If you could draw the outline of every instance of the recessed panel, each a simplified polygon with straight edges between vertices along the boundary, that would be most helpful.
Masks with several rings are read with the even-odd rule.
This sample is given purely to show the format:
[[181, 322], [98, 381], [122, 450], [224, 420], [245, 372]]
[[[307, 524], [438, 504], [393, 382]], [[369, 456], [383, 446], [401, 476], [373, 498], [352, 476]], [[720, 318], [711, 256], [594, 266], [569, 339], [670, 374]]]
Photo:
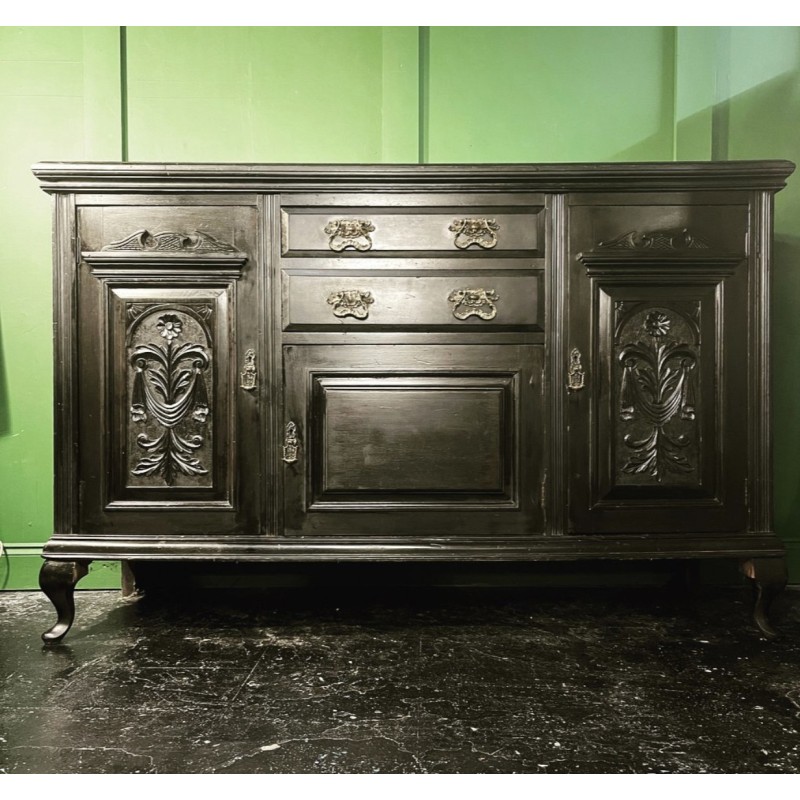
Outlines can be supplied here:
[[374, 493], [428, 495], [432, 502], [438, 493], [467, 492], [502, 494], [507, 490], [508, 471], [513, 459], [513, 438], [508, 415], [510, 380], [499, 386], [487, 380], [476, 382], [467, 378], [445, 379], [421, 385], [413, 379], [378, 378], [365, 385], [356, 378], [349, 387], [341, 378], [333, 385], [322, 379], [315, 394], [322, 420], [320, 446], [320, 496], [336, 493], [369, 494]]
[[715, 497], [718, 450], [715, 443], [719, 402], [715, 395], [717, 368], [715, 342], [718, 328], [715, 311], [716, 287], [661, 290], [607, 286], [599, 288], [599, 316], [602, 321], [600, 352], [607, 355], [603, 367], [612, 388], [607, 409], [600, 408], [598, 415], [609, 418], [608, 429], [597, 428], [598, 453], [611, 451], [610, 461], [598, 459], [598, 502], [622, 498], [643, 501], [669, 497], [675, 501]]
[[112, 393], [121, 400], [112, 406], [116, 418], [110, 456], [113, 476], [109, 501], [132, 500], [173, 503], [182, 501], [219, 500], [229, 497], [224, 454], [228, 446], [230, 407], [227, 376], [219, 361], [226, 361], [230, 344], [227, 338], [228, 291], [221, 288], [193, 289], [138, 289], [111, 286], [109, 331], [113, 340], [109, 349], [114, 359]]
[[542, 500], [545, 490], [542, 466], [544, 443], [541, 409], [542, 346], [530, 345], [340, 345], [288, 345], [283, 350], [286, 391], [283, 461], [285, 526], [288, 535], [445, 536], [483, 537], [531, 534], [543, 530]]

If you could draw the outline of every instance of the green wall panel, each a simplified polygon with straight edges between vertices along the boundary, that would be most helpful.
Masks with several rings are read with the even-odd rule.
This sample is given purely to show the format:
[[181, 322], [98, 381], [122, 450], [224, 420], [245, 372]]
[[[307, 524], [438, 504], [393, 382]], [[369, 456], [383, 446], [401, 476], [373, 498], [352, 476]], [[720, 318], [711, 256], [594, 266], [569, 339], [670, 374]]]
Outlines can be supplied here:
[[675, 52], [676, 59], [675, 78], [676, 85], [675, 110], [675, 159], [680, 160], [710, 160], [712, 156], [712, 142], [715, 95], [717, 90], [716, 81], [717, 43], [719, 29], [707, 27], [677, 28]]
[[[231, 28], [129, 28], [127, 32], [128, 134], [130, 160], [309, 162], [370, 162], [416, 158], [416, 152], [407, 145], [416, 141], [416, 29], [346, 28]], [[402, 112], [407, 105], [413, 113]], [[387, 128], [384, 146], [384, 122]]]
[[33, 162], [45, 159], [118, 159], [120, 142], [118, 28], [9, 28], [0, 28], [0, 102], [4, 111], [0, 130], [0, 218], [3, 222], [3, 243], [0, 254], [0, 532], [5, 552], [0, 561], [0, 588], [30, 584], [31, 564], [39, 565], [38, 547], [52, 532], [52, 404], [51, 199], [41, 191], [29, 168]]
[[429, 125], [424, 137], [424, 160], [428, 162], [463, 162], [671, 160], [673, 156], [673, 29], [652, 27], [622, 28], [501, 28], [441, 28], [431, 28], [427, 42], [424, 109]]
[[[715, 101], [715, 123], [720, 128], [715, 138], [727, 147], [720, 157], [732, 159], [763, 158], [788, 158], [800, 164], [800, 28], [724, 28], [721, 34], [726, 44], [718, 59], [719, 83], [725, 90]], [[794, 173], [785, 190], [776, 196], [772, 334], [775, 446], [775, 498], [776, 530], [789, 546], [792, 581], [800, 582], [800, 458], [800, 416], [797, 399], [800, 395], [800, 249], [800, 173]]]

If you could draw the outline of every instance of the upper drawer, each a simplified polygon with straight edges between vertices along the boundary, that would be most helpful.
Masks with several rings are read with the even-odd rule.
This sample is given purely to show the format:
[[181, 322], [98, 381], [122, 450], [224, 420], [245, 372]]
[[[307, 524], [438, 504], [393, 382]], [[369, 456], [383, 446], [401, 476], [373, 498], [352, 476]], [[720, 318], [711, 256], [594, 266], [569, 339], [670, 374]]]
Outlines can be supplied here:
[[281, 215], [283, 257], [304, 257], [340, 255], [371, 256], [384, 256], [416, 254], [455, 256], [517, 255], [536, 258], [544, 255], [544, 208], [540, 205], [463, 205], [439, 206], [431, 204], [414, 206], [317, 206], [283, 205]]
[[256, 205], [245, 205], [244, 199], [232, 198], [236, 204], [227, 198], [165, 196], [138, 198], [129, 196], [100, 198], [104, 204], [84, 204], [78, 211], [78, 228], [81, 250], [89, 261], [107, 260], [123, 263], [149, 265], [155, 260], [162, 266], [191, 266], [199, 262], [209, 267], [217, 259], [223, 262], [250, 259], [255, 255], [258, 226], [258, 209]]

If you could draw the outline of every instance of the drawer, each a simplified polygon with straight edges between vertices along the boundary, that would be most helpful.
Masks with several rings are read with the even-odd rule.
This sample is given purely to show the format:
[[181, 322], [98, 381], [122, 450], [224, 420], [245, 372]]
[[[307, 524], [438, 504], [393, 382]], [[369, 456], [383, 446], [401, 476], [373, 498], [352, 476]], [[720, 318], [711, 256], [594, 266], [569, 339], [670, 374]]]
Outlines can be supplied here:
[[410, 328], [441, 329], [447, 328], [490, 329], [506, 330], [510, 328], [541, 331], [543, 322], [543, 270], [512, 274], [474, 270], [464, 273], [414, 275], [349, 273], [334, 275], [304, 274], [286, 269], [283, 274], [283, 330], [347, 328], [395, 329]]
[[375, 256], [414, 252], [447, 256], [523, 255], [529, 257], [542, 257], [544, 247], [544, 215], [542, 206], [404, 207], [284, 207], [281, 214], [282, 232], [282, 254], [286, 257], [345, 255]]
[[184, 257], [240, 254], [254, 251], [257, 208], [253, 206], [224, 204], [190, 204], [178, 197], [171, 197], [172, 205], [135, 204], [122, 198], [119, 205], [86, 206], [79, 209], [78, 227], [82, 251], [111, 254], [135, 258], [143, 256]]

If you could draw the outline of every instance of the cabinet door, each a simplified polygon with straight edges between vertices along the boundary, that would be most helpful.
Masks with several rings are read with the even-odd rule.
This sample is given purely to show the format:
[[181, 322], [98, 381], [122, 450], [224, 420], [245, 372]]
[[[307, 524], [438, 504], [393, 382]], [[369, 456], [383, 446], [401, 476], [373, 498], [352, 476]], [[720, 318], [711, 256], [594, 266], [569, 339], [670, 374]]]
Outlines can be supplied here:
[[660, 203], [621, 207], [612, 204], [571, 209], [572, 254], [568, 308], [567, 365], [570, 477], [570, 527], [575, 533], [623, 533], [736, 531], [747, 529], [748, 343], [748, 259], [746, 253], [747, 205], [732, 202], [700, 207], [667, 205], [662, 198]]
[[455, 538], [475, 536], [525, 535], [543, 530], [540, 504], [542, 441], [540, 410], [542, 358], [541, 346], [500, 346], [314, 345], [284, 347], [285, 408], [284, 477], [285, 526], [288, 535], [318, 534]]
[[[184, 233], [188, 226], [170, 209], [123, 208], [128, 230], [143, 227], [138, 219], [149, 214], [145, 241], [141, 232], [103, 246], [100, 209], [88, 209], [83, 216], [84, 239], [100, 238], [98, 249], [83, 252], [79, 273], [79, 380], [78, 467], [80, 475], [79, 524], [82, 533], [136, 535], [259, 534], [261, 527], [263, 434], [259, 422], [259, 374], [264, 374], [256, 356], [258, 276], [255, 261], [255, 209], [215, 208], [183, 211], [200, 215], [193, 226], [220, 231], [214, 236]], [[224, 240], [227, 227], [238, 231]]]

